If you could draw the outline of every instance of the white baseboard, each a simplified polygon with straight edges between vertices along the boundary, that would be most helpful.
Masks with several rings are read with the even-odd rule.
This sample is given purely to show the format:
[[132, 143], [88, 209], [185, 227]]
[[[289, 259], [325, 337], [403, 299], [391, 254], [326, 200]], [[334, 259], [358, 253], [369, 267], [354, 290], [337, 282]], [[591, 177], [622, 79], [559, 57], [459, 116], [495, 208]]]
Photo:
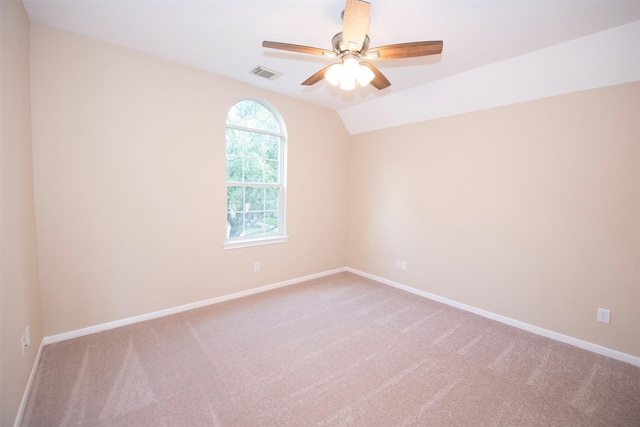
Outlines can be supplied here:
[[[123, 319], [46, 337], [44, 336], [32, 376], [33, 376], [42, 351], [42, 346], [119, 327], [170, 315], [193, 309], [202, 307], [259, 293], [346, 271], [439, 302], [539, 335], [596, 353], [610, 357], [640, 367], [640, 357], [635, 356], [562, 334], [494, 313], [433, 294], [377, 276], [348, 267], [343, 267], [256, 288], [218, 297]], [[24, 396], [29, 396], [27, 390]], [[26, 400], [22, 403], [26, 404]]]
[[36, 375], [45, 343], [43, 338], [40, 343], [39, 349], [30, 374], [29, 379], [24, 392], [14, 423], [14, 427], [18, 427], [21, 425], [24, 414], [25, 409], [35, 376]]
[[582, 340], [555, 332], [523, 322], [455, 301], [408, 286], [380, 277], [351, 268], [347, 267], [346, 271], [362, 276], [393, 287], [451, 306], [527, 331], [539, 335], [615, 359], [640, 367], [640, 357], [638, 357]]
[[145, 321], [178, 313], [247, 296], [275, 289], [326, 276], [346, 271], [345, 267], [297, 278], [244, 291], [205, 300], [140, 315], [109, 322], [80, 329], [54, 335], [45, 337], [43, 341], [45, 345], [75, 338], [99, 332]]

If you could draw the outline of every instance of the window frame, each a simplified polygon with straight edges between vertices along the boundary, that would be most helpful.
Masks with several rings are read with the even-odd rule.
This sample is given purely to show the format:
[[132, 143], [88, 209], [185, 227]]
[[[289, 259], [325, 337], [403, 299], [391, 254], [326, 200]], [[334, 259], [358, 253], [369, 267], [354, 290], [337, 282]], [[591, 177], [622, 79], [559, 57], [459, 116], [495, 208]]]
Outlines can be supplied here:
[[[278, 209], [278, 234], [264, 234], [248, 237], [229, 237], [227, 230], [223, 248], [225, 250], [281, 243], [287, 242], [289, 237], [286, 233], [286, 214], [287, 142], [287, 133], [285, 124], [283, 118], [275, 108], [265, 101], [253, 98], [245, 98], [236, 102], [229, 108], [225, 122], [225, 221], [228, 228], [229, 224], [227, 217], [228, 211], [228, 188], [232, 186], [260, 188], [278, 188], [280, 193]], [[228, 182], [226, 177], [227, 145], [226, 135], [227, 129], [232, 129], [241, 131], [261, 134], [280, 138], [279, 151], [279, 184], [260, 183]], [[268, 110], [277, 121], [280, 128], [280, 132], [275, 132], [243, 126], [228, 123], [229, 114], [236, 105], [249, 101], [259, 104]]]

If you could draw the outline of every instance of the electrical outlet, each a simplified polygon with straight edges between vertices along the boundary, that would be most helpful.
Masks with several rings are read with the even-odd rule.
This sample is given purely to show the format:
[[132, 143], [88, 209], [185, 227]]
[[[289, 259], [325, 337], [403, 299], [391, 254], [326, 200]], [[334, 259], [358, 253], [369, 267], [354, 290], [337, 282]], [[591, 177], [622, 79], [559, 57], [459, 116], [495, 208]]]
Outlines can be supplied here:
[[400, 269], [401, 265], [401, 261], [400, 260], [396, 260], [395, 263], [395, 267], [398, 269]]
[[25, 332], [26, 344], [28, 347], [31, 343], [30, 331], [30, 327], [28, 326], [27, 325]]
[[407, 266], [406, 261], [401, 261], [400, 268], [402, 270], [406, 270], [407, 268]]
[[261, 268], [260, 262], [254, 262], [254, 272], [258, 272], [262, 269]]
[[598, 308], [597, 321], [603, 323], [609, 324], [610, 322], [610, 310], [601, 308]]

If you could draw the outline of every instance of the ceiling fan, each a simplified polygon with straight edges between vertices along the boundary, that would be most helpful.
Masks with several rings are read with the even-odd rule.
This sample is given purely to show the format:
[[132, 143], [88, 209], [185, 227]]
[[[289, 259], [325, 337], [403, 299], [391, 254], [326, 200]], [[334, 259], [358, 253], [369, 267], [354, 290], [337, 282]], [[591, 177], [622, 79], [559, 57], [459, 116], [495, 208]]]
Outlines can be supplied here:
[[348, 90], [355, 89], [356, 85], [365, 86], [369, 83], [379, 90], [389, 87], [391, 83], [377, 68], [364, 60], [386, 60], [418, 57], [438, 54], [442, 53], [443, 41], [422, 41], [396, 44], [373, 48], [369, 48], [369, 38], [367, 34], [369, 25], [370, 3], [360, 0], [347, 0], [345, 8], [342, 13], [343, 31], [335, 35], [332, 39], [332, 50], [292, 44], [269, 41], [263, 41], [262, 47], [308, 54], [322, 55], [328, 57], [341, 59], [341, 63], [332, 64], [322, 69], [307, 79], [301, 84], [309, 86], [318, 82], [324, 78], [334, 85], [339, 85], [341, 89]]

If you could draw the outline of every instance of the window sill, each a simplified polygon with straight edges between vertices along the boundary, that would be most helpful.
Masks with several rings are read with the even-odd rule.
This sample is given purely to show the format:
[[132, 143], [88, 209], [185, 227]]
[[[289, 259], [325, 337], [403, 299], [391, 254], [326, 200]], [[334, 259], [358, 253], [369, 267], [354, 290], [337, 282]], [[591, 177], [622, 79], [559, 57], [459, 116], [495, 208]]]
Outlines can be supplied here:
[[271, 237], [266, 237], [249, 239], [227, 240], [223, 245], [223, 249], [227, 250], [248, 247], [266, 245], [284, 243], [288, 241], [289, 236], [275, 236]]

